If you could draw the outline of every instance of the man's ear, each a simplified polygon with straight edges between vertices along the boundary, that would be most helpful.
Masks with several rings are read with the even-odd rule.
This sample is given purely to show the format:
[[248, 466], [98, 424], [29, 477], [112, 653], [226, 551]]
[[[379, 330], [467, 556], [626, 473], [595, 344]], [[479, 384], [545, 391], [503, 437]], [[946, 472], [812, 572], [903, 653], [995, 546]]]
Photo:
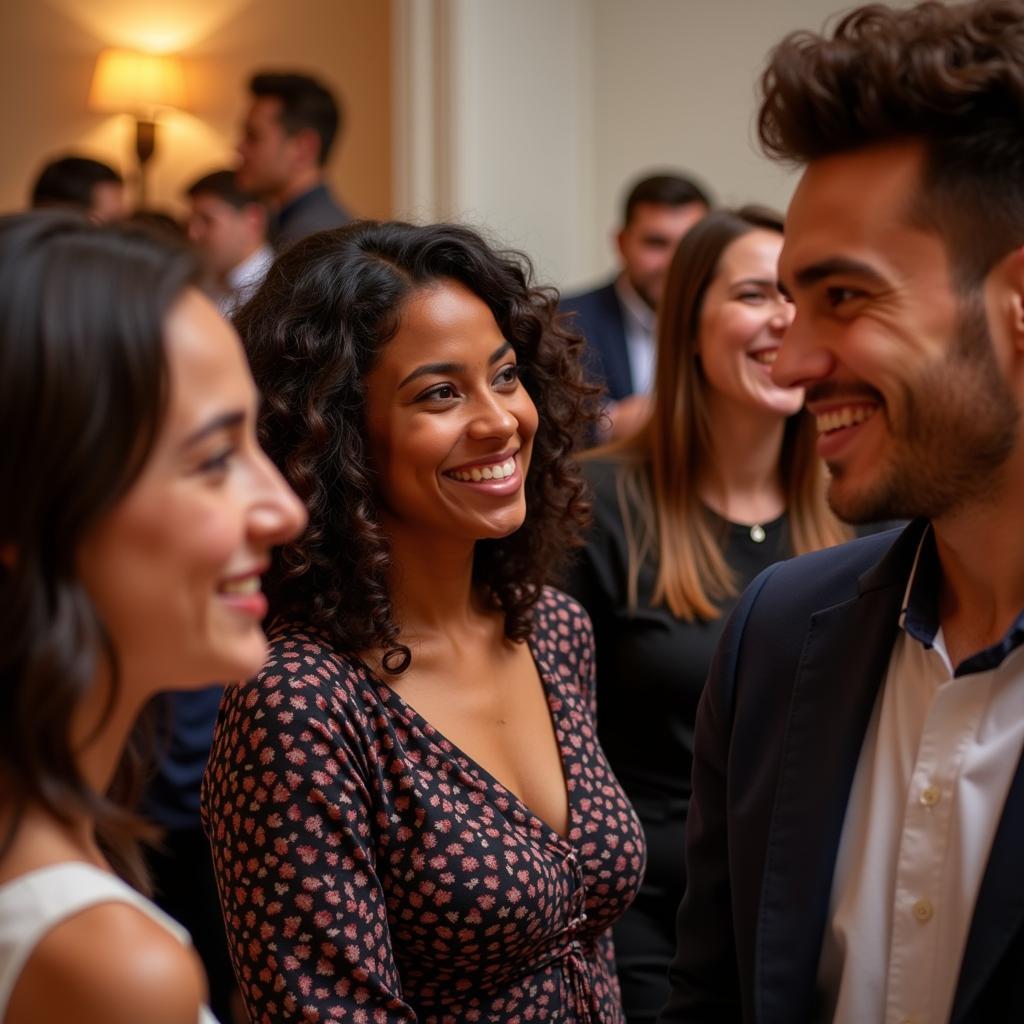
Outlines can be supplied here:
[[613, 235], [617, 252], [621, 260], [625, 262], [624, 244], [627, 231], [627, 226], [623, 225]]
[[1017, 351], [1024, 356], [1024, 246], [1019, 246], [1011, 253], [1009, 259], [1009, 281], [1011, 293], [1011, 307], [1012, 311], [1011, 324], [1014, 345]]
[[291, 136], [291, 140], [303, 163], [308, 164], [318, 165], [321, 142], [319, 134], [313, 128], [301, 128]]

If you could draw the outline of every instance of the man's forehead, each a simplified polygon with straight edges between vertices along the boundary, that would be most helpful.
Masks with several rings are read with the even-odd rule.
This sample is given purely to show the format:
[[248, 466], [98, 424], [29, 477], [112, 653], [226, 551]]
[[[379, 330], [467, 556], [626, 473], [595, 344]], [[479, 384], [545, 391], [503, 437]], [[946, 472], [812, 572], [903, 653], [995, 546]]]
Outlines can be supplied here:
[[920, 190], [923, 148], [919, 143], [893, 143], [820, 158], [808, 165], [797, 187], [787, 213], [782, 265], [785, 272], [797, 271], [803, 263], [831, 257], [838, 252], [885, 250], [895, 234], [913, 230], [910, 214], [913, 201]]
[[682, 204], [660, 203], [644, 201], [635, 205], [630, 221], [630, 226], [645, 228], [681, 223], [696, 222], [706, 211], [705, 205], [697, 201]]
[[254, 98], [249, 109], [249, 119], [262, 123], [277, 123], [282, 107], [282, 102], [279, 97], [271, 96], [260, 96]]

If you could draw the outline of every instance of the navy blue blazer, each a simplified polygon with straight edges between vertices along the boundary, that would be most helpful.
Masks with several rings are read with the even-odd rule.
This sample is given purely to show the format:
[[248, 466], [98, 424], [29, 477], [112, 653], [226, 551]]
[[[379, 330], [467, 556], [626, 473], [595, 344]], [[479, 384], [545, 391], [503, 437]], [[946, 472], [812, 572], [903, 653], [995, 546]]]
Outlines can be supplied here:
[[562, 298], [559, 311], [571, 315], [571, 326], [583, 334], [588, 343], [583, 356], [589, 379], [606, 387], [610, 400], [617, 401], [634, 393], [624, 322], [624, 313], [613, 282], [595, 290]]
[[[726, 626], [699, 708], [686, 848], [688, 885], [677, 919], [677, 953], [670, 970], [673, 992], [659, 1022], [791, 1024], [815, 1020], [817, 971], [845, 811], [866, 728], [888, 666], [906, 584], [925, 523], [917, 520], [901, 531], [889, 531], [773, 566], [751, 583]], [[951, 1024], [1024, 1020], [1024, 767], [1017, 765], [979, 891], [958, 980]]]
[[269, 226], [268, 234], [275, 251], [280, 252], [295, 242], [315, 232], [340, 227], [350, 222], [351, 218], [347, 210], [336, 201], [326, 185], [321, 183], [293, 200], [280, 210]]

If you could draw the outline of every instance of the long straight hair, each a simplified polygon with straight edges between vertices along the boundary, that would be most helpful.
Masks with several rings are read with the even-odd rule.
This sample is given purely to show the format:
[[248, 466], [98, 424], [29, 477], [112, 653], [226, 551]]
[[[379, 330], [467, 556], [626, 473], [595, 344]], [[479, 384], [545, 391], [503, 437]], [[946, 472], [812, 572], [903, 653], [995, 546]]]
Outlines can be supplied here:
[[[737, 583], [724, 555], [722, 526], [699, 499], [698, 478], [713, 458], [710, 416], [706, 380], [697, 352], [702, 309], [707, 290], [717, 273], [724, 250], [737, 239], [754, 230], [783, 231], [781, 216], [761, 207], [748, 206], [734, 211], [720, 210], [708, 214], [684, 235], [671, 262], [659, 311], [657, 335], [657, 363], [652, 417], [636, 434], [598, 450], [594, 455], [611, 455], [621, 460], [617, 481], [619, 503], [628, 545], [628, 606], [636, 608], [639, 567], [650, 558], [657, 562], [654, 604], [665, 603], [675, 616], [686, 621], [715, 619], [721, 614], [717, 603], [737, 593]], [[779, 468], [788, 517], [792, 550], [800, 554], [847, 540], [851, 533], [832, 514], [825, 499], [826, 472], [815, 451], [816, 431], [812, 417], [803, 408], [785, 422]]]
[[186, 251], [169, 248], [140, 229], [93, 226], [70, 214], [40, 211], [0, 218], [0, 437], [0, 611], [0, 803], [10, 816], [0, 840], [0, 858], [8, 850], [29, 804], [42, 806], [61, 822], [88, 816], [115, 871], [145, 889], [145, 874], [136, 840], [152, 833], [133, 812], [142, 780], [140, 734], [130, 739], [108, 793], [96, 793], [82, 776], [70, 734], [74, 710], [94, 684], [100, 665], [109, 668], [112, 686], [99, 729], [113, 710], [119, 682], [117, 649], [76, 569], [81, 540], [115, 505], [141, 473], [164, 418], [169, 388], [163, 322], [172, 305], [196, 276], [194, 261]]

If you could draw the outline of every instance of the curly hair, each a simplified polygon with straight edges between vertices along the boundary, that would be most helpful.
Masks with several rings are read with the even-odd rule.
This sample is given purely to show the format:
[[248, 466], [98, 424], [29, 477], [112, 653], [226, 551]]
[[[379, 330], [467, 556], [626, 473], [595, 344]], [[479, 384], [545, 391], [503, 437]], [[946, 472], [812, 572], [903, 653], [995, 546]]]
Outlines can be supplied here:
[[757, 123], [764, 151], [777, 159], [801, 163], [879, 143], [922, 140], [927, 150], [921, 191], [908, 213], [912, 222], [937, 232], [946, 242], [953, 259], [957, 284], [966, 290], [977, 286], [996, 262], [1024, 239], [1024, 16], [1024, 0], [979, 0], [958, 4], [927, 2], [905, 10], [874, 4], [856, 9], [837, 22], [831, 38], [803, 31], [790, 34], [772, 52], [761, 80], [762, 102]]
[[584, 381], [579, 359], [583, 339], [564, 328], [556, 316], [557, 292], [534, 285], [530, 261], [518, 252], [493, 250], [475, 231], [459, 226], [366, 221], [311, 236], [285, 251], [235, 321], [247, 348], [255, 380], [264, 397], [259, 426], [262, 444], [309, 510], [309, 526], [301, 538], [277, 551], [265, 585], [272, 618], [294, 618], [321, 629], [340, 652], [383, 650], [388, 670], [402, 672], [410, 661], [394, 616], [388, 581], [391, 564], [388, 540], [378, 518], [375, 473], [366, 445], [365, 380], [381, 350], [398, 329], [404, 303], [414, 293], [446, 279], [460, 282], [487, 305], [516, 353], [524, 385], [538, 409], [540, 422], [526, 483], [527, 514], [524, 526], [506, 538], [477, 542], [473, 578], [505, 616], [505, 633], [511, 640], [524, 640], [531, 631], [533, 607], [551, 568], [580, 543], [589, 512], [583, 481], [572, 455], [598, 414], [597, 389]]
[[118, 872], [144, 888], [144, 872], [135, 840], [152, 834], [133, 814], [140, 790], [141, 751], [129, 746], [110, 793], [95, 793], [81, 775], [71, 736], [72, 716], [104, 665], [113, 679], [105, 714], [111, 713], [119, 684], [117, 650], [77, 570], [80, 543], [139, 476], [164, 418], [169, 384], [164, 339], [164, 317], [198, 273], [190, 253], [166, 246], [143, 231], [122, 227], [96, 227], [71, 214], [43, 211], [0, 218], [0, 437], [0, 491], [9, 497], [0, 504], [0, 764], [4, 781], [2, 802], [13, 810], [0, 853], [8, 849], [28, 803], [36, 802], [64, 822], [82, 814], [94, 819], [101, 842]]

